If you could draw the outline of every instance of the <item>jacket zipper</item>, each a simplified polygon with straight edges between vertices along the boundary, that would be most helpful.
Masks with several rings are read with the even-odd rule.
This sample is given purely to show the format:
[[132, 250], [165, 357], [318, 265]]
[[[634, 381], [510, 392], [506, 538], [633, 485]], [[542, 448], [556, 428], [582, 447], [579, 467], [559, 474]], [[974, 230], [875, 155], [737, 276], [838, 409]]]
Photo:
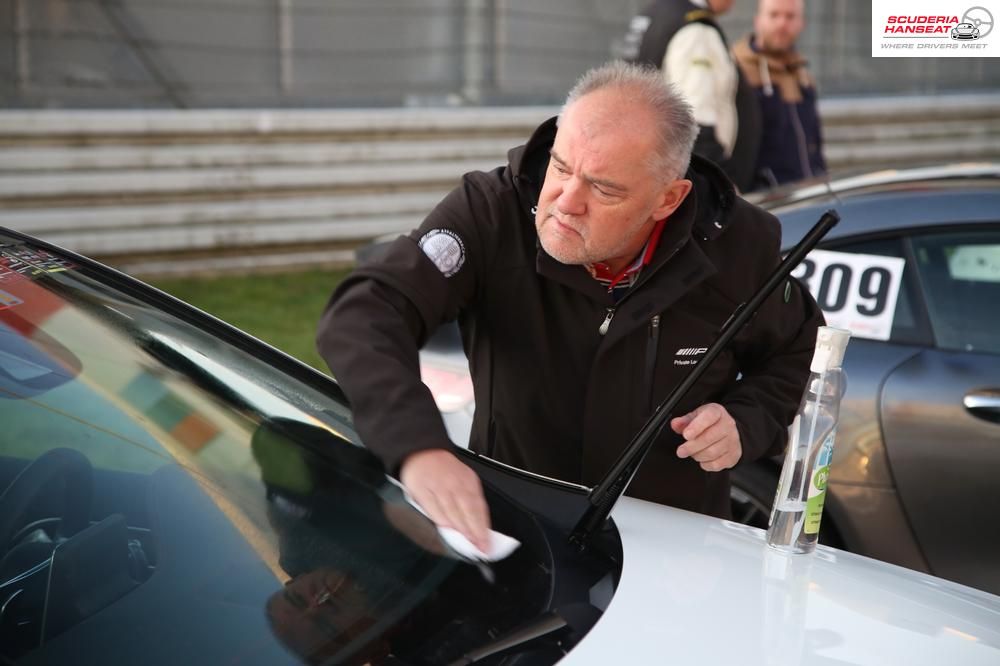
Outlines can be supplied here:
[[[624, 300], [630, 297], [631, 293], [633, 292], [648, 279], [647, 276], [653, 274], [644, 269], [642, 270], [636, 282], [621, 298], [616, 304], [616, 307], [621, 305]], [[663, 262], [664, 264], [668, 262], [687, 244], [688, 240], [686, 237], [675, 247], [671, 250], [669, 254]]]
[[603, 336], [607, 333], [615, 313], [615, 307], [606, 308], [606, 316], [600, 326], [598, 331], [601, 336]]
[[[631, 292], [633, 291], [644, 281], [645, 275], [640, 275], [638, 281], [629, 291], [624, 294], [614, 307], [610, 307], [606, 308], [606, 315], [598, 330], [599, 334], [603, 337], [608, 331], [616, 311], [617, 306], [621, 304], [625, 299], [629, 298]], [[673, 258], [688, 241], [685, 239], [675, 247], [664, 261], [668, 261]]]
[[652, 414], [654, 401], [653, 397], [655, 382], [655, 370], [658, 348], [658, 342], [660, 334], [660, 323], [661, 315], [657, 314], [650, 320], [646, 354], [645, 373], [647, 380], [648, 393], [647, 406], [647, 413]]

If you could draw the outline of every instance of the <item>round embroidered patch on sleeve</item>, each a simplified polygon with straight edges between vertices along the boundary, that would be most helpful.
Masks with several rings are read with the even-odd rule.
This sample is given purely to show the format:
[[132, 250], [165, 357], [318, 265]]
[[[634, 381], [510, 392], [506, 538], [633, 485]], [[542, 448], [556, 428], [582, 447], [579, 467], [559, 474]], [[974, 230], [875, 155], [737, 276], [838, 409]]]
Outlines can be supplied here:
[[418, 245], [445, 277], [450, 277], [456, 274], [465, 262], [465, 252], [464, 243], [458, 235], [448, 229], [435, 229], [426, 233], [419, 241]]

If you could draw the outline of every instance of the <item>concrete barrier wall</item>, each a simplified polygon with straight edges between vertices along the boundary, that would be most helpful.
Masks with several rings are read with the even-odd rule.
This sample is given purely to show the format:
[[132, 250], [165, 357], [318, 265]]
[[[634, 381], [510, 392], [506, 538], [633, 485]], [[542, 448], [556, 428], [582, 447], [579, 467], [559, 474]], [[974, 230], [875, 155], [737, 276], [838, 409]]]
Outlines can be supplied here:
[[[524, 141], [538, 123], [558, 110], [550, 107], [521, 108], [332, 110], [90, 111], [0, 111], [0, 223], [139, 273], [203, 271], [350, 261], [352, 247], [383, 235], [413, 228], [467, 170], [492, 168], [505, 162], [506, 150]], [[829, 99], [822, 102], [827, 158], [833, 172], [942, 162], [1000, 160], [1000, 95], [967, 95], [938, 98]]]

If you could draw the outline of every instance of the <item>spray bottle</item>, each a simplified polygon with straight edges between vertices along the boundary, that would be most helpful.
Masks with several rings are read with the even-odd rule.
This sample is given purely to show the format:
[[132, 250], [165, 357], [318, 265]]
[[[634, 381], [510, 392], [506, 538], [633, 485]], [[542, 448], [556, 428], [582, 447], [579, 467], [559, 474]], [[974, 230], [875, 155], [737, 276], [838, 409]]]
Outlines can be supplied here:
[[818, 330], [810, 377], [797, 414], [789, 430], [789, 441], [767, 533], [767, 544], [778, 550], [791, 553], [809, 553], [814, 550], [817, 542], [828, 477], [841, 398], [846, 388], [846, 379], [841, 365], [850, 335], [850, 331], [824, 326]]

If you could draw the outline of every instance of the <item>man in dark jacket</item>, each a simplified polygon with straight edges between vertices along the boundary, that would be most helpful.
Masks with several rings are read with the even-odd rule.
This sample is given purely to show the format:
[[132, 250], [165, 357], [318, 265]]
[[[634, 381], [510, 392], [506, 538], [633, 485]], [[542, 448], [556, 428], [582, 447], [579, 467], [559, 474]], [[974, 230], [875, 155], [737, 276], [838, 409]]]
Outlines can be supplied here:
[[623, 55], [629, 61], [661, 69], [667, 81], [673, 83], [692, 106], [699, 130], [693, 152], [716, 162], [742, 191], [751, 186], [760, 134], [759, 107], [753, 91], [742, 78], [729, 50], [725, 36], [716, 18], [730, 10], [733, 0], [654, 0], [631, 20]]
[[[689, 155], [698, 128], [688, 105], [656, 72], [617, 62], [586, 73], [571, 92], [560, 116], [541, 124], [526, 145], [509, 151], [509, 165], [489, 172], [470, 172], [413, 233], [398, 239], [347, 278], [335, 292], [319, 326], [318, 348], [352, 402], [357, 431], [438, 523], [457, 528], [483, 548], [489, 519], [478, 476], [455, 456], [431, 394], [419, 379], [418, 348], [439, 324], [458, 319], [470, 365], [477, 404], [469, 443], [474, 450], [513, 466], [576, 483], [594, 484], [607, 470], [655, 407], [701, 357], [737, 304], [746, 301], [779, 263], [780, 228], [774, 217], [736, 197], [732, 184], [713, 163]], [[720, 516], [729, 514], [729, 467], [781, 451], [804, 386], [820, 314], [812, 298], [793, 281], [770, 298], [678, 408], [678, 414], [641, 466], [628, 491], [635, 497]]]
[[756, 92], [760, 108], [761, 138], [756, 161], [754, 181], [750, 189], [773, 186], [824, 174], [827, 170], [822, 150], [821, 124], [817, 108], [817, 95], [815, 85], [806, 68], [806, 61], [796, 52], [795, 43], [804, 26], [804, 0], [760, 0], [754, 22], [755, 32], [746, 36], [734, 45], [733, 53], [745, 79]]

